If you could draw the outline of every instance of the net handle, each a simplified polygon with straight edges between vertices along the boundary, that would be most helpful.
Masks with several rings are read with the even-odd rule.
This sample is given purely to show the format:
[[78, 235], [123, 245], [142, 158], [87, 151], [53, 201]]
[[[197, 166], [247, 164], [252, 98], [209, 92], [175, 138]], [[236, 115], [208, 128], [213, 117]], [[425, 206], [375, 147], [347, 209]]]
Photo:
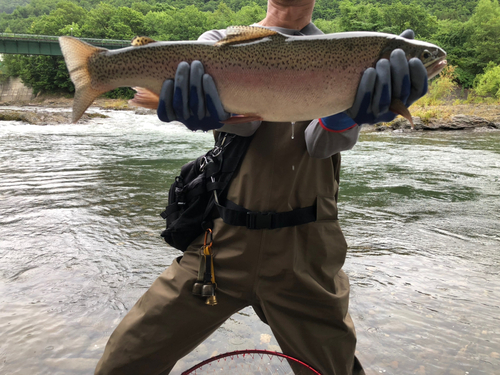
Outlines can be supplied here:
[[279, 357], [284, 358], [293, 362], [299, 364], [308, 369], [314, 374], [321, 375], [320, 373], [313, 368], [307, 364], [295, 358], [282, 353], [267, 350], [253, 349], [247, 350], [239, 350], [225, 353], [215, 356], [203, 361], [187, 370], [180, 375], [188, 375], [193, 374], [194, 371], [209, 363], [217, 361], [220, 359], [232, 356], [252, 354], [259, 354]]

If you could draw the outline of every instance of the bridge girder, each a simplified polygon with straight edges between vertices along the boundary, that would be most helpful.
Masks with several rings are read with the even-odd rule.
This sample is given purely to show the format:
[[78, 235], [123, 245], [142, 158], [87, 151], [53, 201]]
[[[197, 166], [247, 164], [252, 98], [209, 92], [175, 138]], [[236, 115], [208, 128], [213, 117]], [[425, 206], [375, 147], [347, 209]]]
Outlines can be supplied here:
[[[0, 54], [14, 54], [37, 55], [45, 55], [62, 56], [61, 50], [59, 45], [57, 36], [45, 36], [20, 34], [0, 33]], [[89, 38], [80, 38], [84, 41], [95, 46], [102, 47], [109, 49], [116, 49], [130, 46], [130, 42], [123, 40], [91, 39]]]

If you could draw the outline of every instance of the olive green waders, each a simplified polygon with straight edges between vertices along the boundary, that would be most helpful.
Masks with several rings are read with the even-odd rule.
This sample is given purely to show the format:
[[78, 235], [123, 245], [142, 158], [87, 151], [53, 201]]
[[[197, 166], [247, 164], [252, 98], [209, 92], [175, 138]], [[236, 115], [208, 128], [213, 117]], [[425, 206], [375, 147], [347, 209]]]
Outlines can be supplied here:
[[168, 374], [178, 360], [193, 350], [233, 314], [251, 304], [262, 320], [269, 324], [283, 352], [309, 364], [325, 375], [365, 374], [354, 355], [356, 342], [355, 332], [348, 310], [349, 286], [348, 278], [341, 269], [345, 259], [347, 247], [337, 219], [336, 198], [340, 160], [338, 156], [326, 159], [312, 159], [307, 152], [304, 137], [304, 130], [308, 123], [296, 123], [292, 140], [290, 123], [263, 123], [257, 131], [240, 168], [230, 187], [228, 199], [253, 211], [270, 212], [282, 212], [317, 204], [317, 221], [292, 227], [252, 230], [245, 227], [225, 224], [220, 218], [215, 220], [213, 231], [213, 246], [218, 305], [209, 307], [202, 298], [191, 295], [198, 273], [203, 236], [194, 241], [182, 257], [178, 258], [153, 284], [130, 311], [112, 334], [96, 370], [96, 374]]

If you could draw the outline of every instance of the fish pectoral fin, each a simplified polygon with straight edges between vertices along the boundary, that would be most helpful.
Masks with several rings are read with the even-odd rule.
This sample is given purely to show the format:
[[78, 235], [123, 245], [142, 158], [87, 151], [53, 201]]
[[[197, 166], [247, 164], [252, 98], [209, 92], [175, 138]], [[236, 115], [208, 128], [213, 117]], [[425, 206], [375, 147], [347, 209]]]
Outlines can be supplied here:
[[247, 114], [245, 115], [234, 115], [228, 119], [224, 121], [220, 121], [225, 125], [227, 124], [231, 125], [238, 124], [246, 123], [254, 121], [259, 121], [263, 118], [255, 114]]
[[156, 110], [158, 108], [159, 100], [159, 95], [155, 93], [148, 89], [139, 87], [133, 87], [132, 89], [136, 91], [134, 98], [128, 101], [128, 105], [135, 106]]
[[139, 46], [143, 46], [151, 43], [155, 43], [156, 41], [151, 38], [144, 36], [137, 36], [133, 38], [131, 42], [131, 45], [137, 47]]
[[397, 99], [393, 99], [391, 102], [389, 109], [391, 111], [402, 116], [407, 119], [410, 123], [411, 125], [411, 129], [414, 129], [414, 123], [411, 115], [408, 109], [403, 103], [401, 100]]
[[252, 40], [261, 39], [270, 36], [276, 35], [280, 34], [276, 31], [261, 27], [255, 26], [231, 26], [226, 29], [226, 37], [222, 39], [214, 44], [216, 46], [221, 46], [228, 45], [240, 42], [250, 41]]

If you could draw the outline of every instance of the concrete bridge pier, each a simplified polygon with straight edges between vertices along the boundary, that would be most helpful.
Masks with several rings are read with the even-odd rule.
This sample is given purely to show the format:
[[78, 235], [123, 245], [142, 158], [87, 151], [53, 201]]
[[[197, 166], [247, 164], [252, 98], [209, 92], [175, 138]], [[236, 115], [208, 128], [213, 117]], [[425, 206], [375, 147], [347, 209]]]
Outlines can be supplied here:
[[35, 96], [32, 89], [28, 87], [23, 84], [20, 78], [16, 77], [17, 78], [10, 77], [6, 82], [0, 85], [0, 103], [5, 103], [7, 102], [12, 103], [30, 102]]

